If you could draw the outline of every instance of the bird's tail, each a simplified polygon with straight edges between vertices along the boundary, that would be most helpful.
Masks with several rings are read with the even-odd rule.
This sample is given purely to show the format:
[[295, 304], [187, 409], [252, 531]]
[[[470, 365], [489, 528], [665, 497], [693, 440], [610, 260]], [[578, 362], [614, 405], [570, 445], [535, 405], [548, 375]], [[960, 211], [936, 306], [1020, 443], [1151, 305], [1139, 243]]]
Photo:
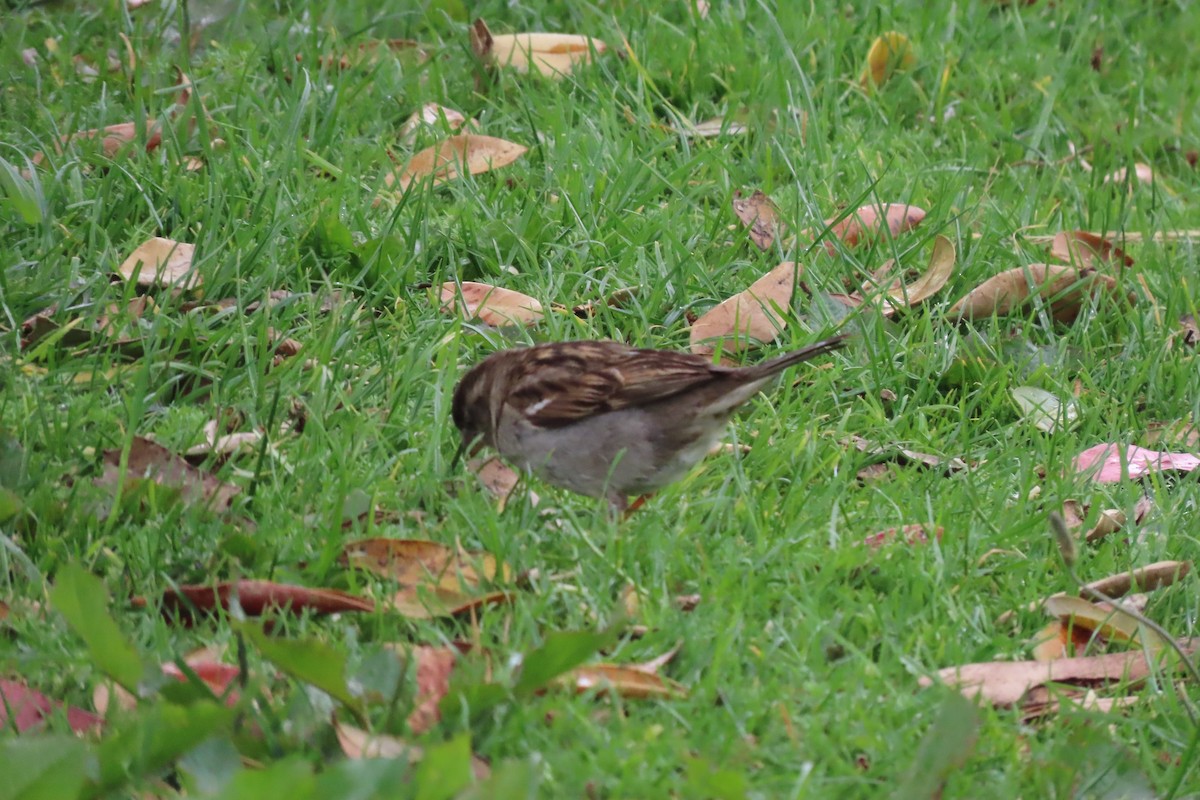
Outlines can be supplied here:
[[752, 367], [752, 369], [764, 376], [772, 375], [794, 365], [843, 347], [851, 337], [847, 334], [841, 334], [784, 354]]

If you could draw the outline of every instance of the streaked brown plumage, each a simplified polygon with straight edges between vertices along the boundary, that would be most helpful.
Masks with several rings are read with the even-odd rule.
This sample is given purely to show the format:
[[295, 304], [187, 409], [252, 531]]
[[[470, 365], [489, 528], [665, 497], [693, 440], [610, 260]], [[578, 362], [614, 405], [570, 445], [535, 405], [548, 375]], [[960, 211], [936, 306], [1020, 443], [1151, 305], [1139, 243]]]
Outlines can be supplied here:
[[608, 341], [583, 341], [545, 344], [496, 352], [471, 369], [456, 386], [451, 414], [466, 447], [478, 439], [519, 468], [530, 470], [549, 483], [591, 496], [605, 496], [616, 511], [625, 509], [628, 497], [653, 491], [680, 478], [718, 442], [733, 411], [784, 369], [842, 346], [846, 338], [839, 335], [750, 367], [725, 367], [700, 356], [667, 350], [639, 349]]

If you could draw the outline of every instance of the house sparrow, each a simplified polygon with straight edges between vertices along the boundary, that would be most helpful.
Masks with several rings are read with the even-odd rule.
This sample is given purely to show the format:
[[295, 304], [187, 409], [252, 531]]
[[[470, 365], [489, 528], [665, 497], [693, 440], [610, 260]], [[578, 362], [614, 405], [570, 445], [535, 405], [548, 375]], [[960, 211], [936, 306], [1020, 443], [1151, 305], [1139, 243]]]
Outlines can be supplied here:
[[463, 451], [478, 441], [492, 448], [514, 465], [533, 472], [547, 482], [586, 495], [607, 498], [615, 513], [626, 510], [629, 496], [650, 493], [684, 476], [718, 442], [732, 413], [784, 369], [842, 346], [846, 336], [836, 336], [750, 367], [726, 367], [701, 356], [665, 350], [638, 349], [610, 341], [582, 341], [544, 344], [496, 352], [471, 369], [455, 388], [451, 417], [461, 433]]

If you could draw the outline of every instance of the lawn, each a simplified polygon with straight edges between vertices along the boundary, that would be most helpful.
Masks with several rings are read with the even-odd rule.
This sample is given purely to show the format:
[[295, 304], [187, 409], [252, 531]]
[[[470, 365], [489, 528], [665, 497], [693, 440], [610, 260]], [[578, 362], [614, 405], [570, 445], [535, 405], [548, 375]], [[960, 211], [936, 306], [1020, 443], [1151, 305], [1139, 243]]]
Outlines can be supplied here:
[[[713, 3], [705, 16], [687, 2], [190, 3], [4, 3], [0, 50], [0, 661], [0, 796], [589, 797], [1200, 797], [1196, 688], [1162, 637], [1125, 612], [1075, 613], [1075, 654], [1123, 668], [999, 702], [966, 703], [936, 675], [959, 664], [1029, 661], [1053, 616], [1038, 604], [1056, 593], [1089, 581], [1197, 556], [1200, 373], [1196, 356], [1200, 19], [1188, 2]], [[609, 339], [687, 351], [696, 321], [785, 260], [798, 263], [766, 341], [723, 340], [722, 357], [750, 364], [840, 330], [852, 335], [846, 349], [792, 370], [735, 416], [725, 448], [621, 521], [603, 503], [523, 477], [502, 502], [455, 454], [452, 389], [468, 368], [496, 349], [545, 341]], [[557, 77], [524, 73], [471, 47], [475, 19], [496, 37], [533, 30], [595, 37]], [[1195, 574], [1148, 592], [1141, 614], [1187, 646], [1200, 614]], [[512, 142], [457, 178], [420, 151], [465, 132]], [[1058, 282], [1040, 279], [1056, 233], [1102, 233], [1130, 259], [1075, 249]], [[844, 229], [859, 206], [919, 206], [924, 219], [854, 241]], [[1132, 455], [1101, 475], [1076, 458], [1102, 444], [1152, 450], [1144, 477]], [[733, 213], [760, 189], [780, 219], [768, 243]], [[186, 275], [151, 274], [157, 257], [129, 258], [153, 236], [173, 241]], [[472, 281], [516, 292], [516, 308], [463, 307]], [[180, 456], [215, 432], [249, 434], [234, 453]], [[454, 132], [449, 117], [403, 129], [430, 102], [475, 121]], [[954, 257], [925, 297], [906, 293], [948, 247]], [[1022, 302], [1000, 303], [987, 280], [1012, 274]], [[906, 284], [886, 301], [885, 262], [894, 258]], [[221, 586], [240, 598], [215, 610], [200, 589]], [[1086, 538], [1110, 508], [1121, 529]], [[1054, 544], [1052, 514], [1065, 516], [1069, 543]], [[651, 676], [630, 670], [678, 648]], [[1122, 680], [1130, 663], [1150, 667], [1146, 680]]]

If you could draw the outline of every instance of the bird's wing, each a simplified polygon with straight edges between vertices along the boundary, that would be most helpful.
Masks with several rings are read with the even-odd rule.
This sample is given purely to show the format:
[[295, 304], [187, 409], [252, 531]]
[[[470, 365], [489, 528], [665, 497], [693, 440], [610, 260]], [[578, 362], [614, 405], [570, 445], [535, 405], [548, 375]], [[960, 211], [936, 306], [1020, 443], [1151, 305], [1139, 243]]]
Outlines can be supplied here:
[[570, 424], [594, 414], [648, 404], [665, 399], [728, 374], [732, 370], [712, 364], [702, 357], [683, 353], [657, 350], [641, 350], [610, 342], [572, 342], [537, 346], [526, 363], [526, 368], [511, 392], [509, 404], [535, 424], [544, 427], [556, 427]]

